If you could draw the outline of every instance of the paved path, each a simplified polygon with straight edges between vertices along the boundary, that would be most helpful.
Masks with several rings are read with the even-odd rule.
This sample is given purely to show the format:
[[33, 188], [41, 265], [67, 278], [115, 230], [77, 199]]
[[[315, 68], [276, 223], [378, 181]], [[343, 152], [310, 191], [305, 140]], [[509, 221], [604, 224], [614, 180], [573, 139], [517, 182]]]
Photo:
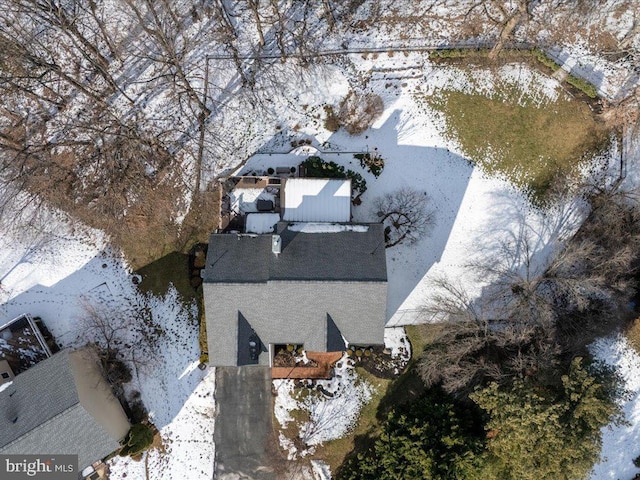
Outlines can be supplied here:
[[272, 410], [271, 377], [269, 368], [258, 366], [246, 367], [217, 367], [216, 372], [216, 416], [214, 433], [215, 455], [214, 480], [275, 480], [277, 476], [273, 467], [283, 460], [279, 457], [277, 441], [275, 437], [272, 423], [273, 415]]

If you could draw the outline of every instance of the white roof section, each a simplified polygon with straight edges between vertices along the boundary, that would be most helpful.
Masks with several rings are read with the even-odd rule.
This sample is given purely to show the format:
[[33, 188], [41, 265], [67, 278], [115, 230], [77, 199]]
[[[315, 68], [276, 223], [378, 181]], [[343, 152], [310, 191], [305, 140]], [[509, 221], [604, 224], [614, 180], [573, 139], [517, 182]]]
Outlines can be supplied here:
[[277, 213], [251, 213], [246, 216], [246, 222], [245, 229], [247, 233], [264, 234], [274, 232], [274, 227], [280, 220], [280, 215]]
[[283, 220], [287, 221], [308, 222], [349, 222], [351, 215], [351, 181], [347, 179], [292, 178], [286, 180], [284, 187], [284, 209]]
[[293, 223], [288, 225], [287, 229], [294, 232], [307, 233], [329, 233], [352, 232], [357, 232], [364, 233], [368, 232], [369, 226], [367, 225], [358, 225], [350, 224], [346, 225], [342, 224], [324, 223], [318, 223], [310, 222], [308, 223]]

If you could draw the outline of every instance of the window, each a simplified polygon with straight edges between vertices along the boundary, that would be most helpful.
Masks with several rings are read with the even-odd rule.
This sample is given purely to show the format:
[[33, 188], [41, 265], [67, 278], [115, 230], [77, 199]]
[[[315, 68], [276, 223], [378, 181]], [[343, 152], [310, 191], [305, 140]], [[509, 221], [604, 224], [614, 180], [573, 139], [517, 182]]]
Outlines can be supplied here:
[[10, 375], [8, 373], [4, 372], [2, 372], [1, 377], [2, 375], [2, 379], [6, 379], [10, 378]]

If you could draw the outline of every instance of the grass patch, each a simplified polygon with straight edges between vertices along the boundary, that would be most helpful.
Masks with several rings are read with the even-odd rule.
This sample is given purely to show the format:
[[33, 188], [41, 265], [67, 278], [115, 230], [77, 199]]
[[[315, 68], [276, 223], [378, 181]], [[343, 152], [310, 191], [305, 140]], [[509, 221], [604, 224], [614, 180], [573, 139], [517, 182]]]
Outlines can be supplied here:
[[429, 98], [427, 103], [443, 113], [446, 119], [446, 134], [449, 138], [458, 140], [462, 149], [470, 159], [488, 173], [503, 176], [519, 187], [532, 194], [532, 198], [540, 200], [556, 178], [570, 178], [576, 174], [580, 163], [589, 155], [599, 152], [607, 140], [607, 134], [585, 103], [561, 96], [557, 101], [540, 104], [531, 97], [533, 92], [523, 91], [513, 84], [503, 84], [492, 97], [477, 93], [467, 93], [451, 90], [444, 90]]
[[[429, 59], [437, 63], [459, 63], [460, 60], [467, 60], [479, 61], [482, 63], [487, 63], [490, 49], [482, 49], [465, 48], [461, 49], [446, 49], [436, 50], [429, 52]], [[503, 61], [507, 59], [521, 57], [525, 59], [532, 58], [543, 65], [553, 73], [557, 72], [562, 67], [558, 64], [540, 49], [535, 48], [530, 50], [510, 49], [504, 49], [500, 52], [500, 56]], [[570, 74], [565, 79], [566, 83], [587, 95], [590, 99], [597, 99], [598, 95], [596, 87], [586, 80]]]
[[206, 323], [204, 315], [202, 292], [201, 286], [195, 290], [190, 281], [189, 256], [183, 253], [173, 252], [135, 271], [143, 278], [138, 286], [141, 292], [148, 293], [161, 297], [167, 294], [170, 285], [174, 286], [179, 294], [185, 307], [189, 307], [195, 300], [198, 309], [197, 318], [199, 325], [199, 345], [201, 353], [200, 362], [208, 363], [208, 353]]
[[436, 61], [440, 59], [454, 59], [474, 57], [487, 57], [491, 49], [485, 48], [474, 49], [470, 48], [463, 49], [457, 48], [451, 48], [447, 49], [432, 50], [428, 54], [429, 59]]
[[412, 351], [411, 352], [411, 360], [412, 362], [416, 361], [424, 350], [426, 346], [433, 342], [437, 334], [439, 334], [446, 326], [441, 323], [437, 323], [431, 324], [410, 325], [405, 327], [405, 330], [411, 344]]
[[151, 293], [157, 296], [165, 296], [171, 283], [176, 289], [187, 303], [196, 298], [196, 292], [190, 283], [190, 276], [188, 260], [188, 255], [177, 252], [173, 252], [137, 270], [136, 273], [142, 277], [139, 287], [142, 292]]

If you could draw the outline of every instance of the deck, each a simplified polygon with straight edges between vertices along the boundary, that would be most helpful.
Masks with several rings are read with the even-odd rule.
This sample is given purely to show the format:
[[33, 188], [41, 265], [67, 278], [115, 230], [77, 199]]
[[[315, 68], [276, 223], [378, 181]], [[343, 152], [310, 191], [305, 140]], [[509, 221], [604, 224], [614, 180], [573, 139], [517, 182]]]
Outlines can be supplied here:
[[273, 379], [330, 379], [332, 374], [332, 366], [343, 357], [343, 352], [306, 352], [307, 358], [316, 362], [319, 366], [315, 367], [299, 366], [289, 367], [272, 367], [271, 374]]

